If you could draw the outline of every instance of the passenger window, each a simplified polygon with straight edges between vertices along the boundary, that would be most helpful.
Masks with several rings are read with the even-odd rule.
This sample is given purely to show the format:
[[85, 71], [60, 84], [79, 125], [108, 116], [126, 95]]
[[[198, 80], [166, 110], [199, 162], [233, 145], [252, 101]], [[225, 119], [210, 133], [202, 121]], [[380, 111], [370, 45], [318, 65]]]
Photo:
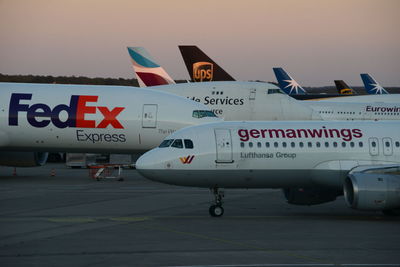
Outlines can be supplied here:
[[257, 145], [258, 148], [261, 148], [261, 142], [258, 142]]
[[243, 149], [244, 146], [244, 142], [241, 142], [240, 145]]
[[400, 147], [400, 142], [398, 141], [395, 142], [396, 147]]
[[274, 142], [274, 147], [277, 148], [278, 146], [278, 142]]
[[354, 147], [354, 142], [350, 142], [350, 147]]
[[373, 148], [374, 147], [375, 149], [376, 145], [376, 142], [374, 140], [371, 144]]
[[346, 147], [346, 142], [342, 142], [342, 147]]
[[386, 147], [390, 147], [390, 143], [387, 141], [386, 140], [385, 145]]
[[175, 139], [167, 139], [163, 141], [159, 146], [159, 148], [163, 148], [168, 147], [171, 145], [174, 140]]
[[183, 143], [181, 139], [176, 139], [173, 143], [171, 147], [179, 148], [183, 148]]
[[270, 143], [268, 142], [265, 143], [265, 144], [268, 149], [270, 147]]
[[184, 139], [184, 144], [186, 149], [193, 149], [194, 145], [193, 147], [193, 143], [192, 140], [188, 139]]
[[336, 147], [338, 146], [338, 143], [337, 142], [333, 142], [333, 146]]
[[294, 148], [295, 146], [295, 142], [291, 142], [291, 147]]
[[359, 147], [363, 147], [363, 142], [359, 142]]
[[249, 142], [249, 147], [252, 148], [253, 147], [253, 143], [251, 142]]
[[299, 145], [301, 148], [305, 145], [304, 144], [303, 142], [300, 142]]
[[282, 145], [285, 149], [287, 145], [287, 143], [285, 142], [283, 142]]
[[320, 144], [320, 142], [316, 142], [316, 146], [318, 147], [322, 146]]
[[310, 147], [312, 147], [312, 142], [308, 142], [308, 147], [312, 148]]
[[325, 147], [329, 147], [329, 142], [325, 142]]

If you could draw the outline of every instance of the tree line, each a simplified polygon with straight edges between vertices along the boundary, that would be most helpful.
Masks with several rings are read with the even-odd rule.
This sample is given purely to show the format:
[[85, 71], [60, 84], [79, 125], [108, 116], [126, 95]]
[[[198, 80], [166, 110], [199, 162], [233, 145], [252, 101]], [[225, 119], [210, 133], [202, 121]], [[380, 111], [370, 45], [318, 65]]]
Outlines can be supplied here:
[[[0, 82], [6, 82], [29, 83], [44, 83], [67, 84], [78, 84], [101, 85], [109, 85], [130, 86], [134, 86], [139, 87], [138, 80], [134, 78], [130, 79], [120, 78], [103, 78], [101, 77], [91, 78], [83, 76], [69, 76], [31, 75], [9, 75], [0, 73]], [[186, 82], [185, 80], [176, 80], [175, 82], [179, 83]]]
[[[29, 75], [9, 75], [0, 73], [0, 82], [6, 82], [29, 83], [45, 83], [68, 84], [77, 84], [100, 85], [107, 85], [128, 86], [132, 86], [139, 87], [138, 80], [134, 78], [130, 79], [120, 78], [103, 78], [101, 77], [91, 78], [83, 76], [71, 76]], [[335, 86], [326, 86], [324, 87], [304, 87], [304, 89], [311, 92], [316, 91], [324, 92], [335, 93], [337, 92]], [[400, 87], [393, 87], [389, 88], [386, 88], [389, 92], [396, 93], [400, 92]], [[365, 92], [363, 87], [353, 87], [356, 91], [362, 94]], [[176, 83], [183, 83], [188, 82], [185, 80], [175, 80]], [[269, 82], [274, 84], [278, 84], [275, 82]], [[256, 82], [264, 82], [258, 80]]]

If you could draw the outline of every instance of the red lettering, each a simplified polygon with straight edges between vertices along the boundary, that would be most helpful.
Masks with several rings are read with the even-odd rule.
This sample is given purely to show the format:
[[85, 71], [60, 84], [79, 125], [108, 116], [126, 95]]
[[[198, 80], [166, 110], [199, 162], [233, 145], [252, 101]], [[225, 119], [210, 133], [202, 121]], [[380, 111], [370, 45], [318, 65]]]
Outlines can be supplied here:
[[110, 111], [107, 107], [97, 107], [100, 111], [103, 114], [104, 118], [97, 127], [98, 128], [105, 128], [109, 125], [113, 125], [112, 126], [117, 129], [122, 129], [124, 128], [121, 123], [120, 123], [116, 117], [126, 108], [120, 107], [116, 107]]
[[76, 127], [81, 128], [95, 128], [95, 120], [85, 120], [85, 114], [92, 114], [96, 113], [96, 107], [92, 106], [86, 106], [86, 102], [97, 102], [98, 98], [98, 96], [79, 96], [77, 108], [76, 119]]
[[257, 129], [253, 129], [251, 130], [250, 131], [250, 136], [253, 138], [259, 138], [260, 136], [260, 134], [258, 130]]

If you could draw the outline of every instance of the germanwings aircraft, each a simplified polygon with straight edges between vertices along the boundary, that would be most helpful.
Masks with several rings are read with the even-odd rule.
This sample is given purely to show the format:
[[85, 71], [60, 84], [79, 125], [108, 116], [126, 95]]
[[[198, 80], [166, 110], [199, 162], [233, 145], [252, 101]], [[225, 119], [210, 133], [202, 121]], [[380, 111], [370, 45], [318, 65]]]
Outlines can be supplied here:
[[400, 124], [396, 122], [315, 122], [304, 121], [300, 122], [219, 122], [190, 127], [177, 131], [165, 139], [160, 146], [142, 155], [136, 163], [136, 167], [141, 174], [151, 180], [174, 185], [211, 188], [216, 198], [209, 211], [212, 216], [220, 216], [224, 213], [221, 188], [282, 188], [287, 201], [292, 204], [303, 205], [311, 205], [333, 201], [344, 192], [347, 204], [354, 209], [367, 210], [380, 210], [387, 214], [399, 212], [400, 204]]
[[164, 137], [181, 128], [192, 125], [220, 120], [214, 113], [201, 104], [178, 96], [158, 91], [138, 89], [134, 87], [40, 84], [6, 83], [0, 83], [0, 165], [17, 166], [37, 166], [45, 163], [48, 151], [83, 152], [124, 153], [129, 154], [146, 151], [158, 145]]
[[370, 94], [388, 94], [388, 93], [373, 77], [368, 74], [360, 74], [361, 77], [365, 87], [367, 93]]
[[[360, 119], [364, 120], [377, 119], [399, 119], [400, 104], [400, 98], [392, 98], [384, 100], [393, 103], [375, 103], [377, 97], [382, 98], [383, 96], [362, 96], [353, 97], [350, 102], [356, 103], [341, 103], [343, 98], [337, 99], [329, 99], [321, 104], [319, 101], [298, 101], [282, 93], [277, 86], [269, 83], [228, 81], [224, 82], [187, 83], [152, 87], [154, 89], [169, 92], [177, 95], [184, 96], [190, 99], [204, 104], [210, 107], [214, 111], [216, 115], [227, 120], [332, 120], [356, 120]], [[143, 58], [148, 54], [144, 48], [140, 47], [129, 47], [132, 62], [137, 58]], [[153, 59], [152, 65], [158, 65]], [[147, 56], [148, 61], [151, 56]]]

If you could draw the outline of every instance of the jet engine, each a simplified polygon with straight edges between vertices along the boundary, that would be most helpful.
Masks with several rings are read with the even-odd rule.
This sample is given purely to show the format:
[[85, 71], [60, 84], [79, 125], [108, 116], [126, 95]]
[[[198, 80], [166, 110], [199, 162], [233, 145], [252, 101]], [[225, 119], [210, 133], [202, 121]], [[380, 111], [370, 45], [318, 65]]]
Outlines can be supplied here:
[[41, 166], [45, 164], [47, 160], [48, 154], [47, 152], [15, 152], [1, 151], [0, 154], [0, 165], [6, 166], [19, 167], [30, 167]]
[[286, 199], [289, 204], [300, 205], [314, 205], [334, 201], [336, 197], [342, 195], [341, 191], [329, 189], [321, 188], [283, 188], [284, 195]]
[[362, 210], [375, 210], [388, 211], [398, 209], [400, 208], [400, 176], [398, 175], [383, 173], [372, 173], [354, 172], [345, 179], [344, 188], [344, 194], [347, 204], [352, 208]]

